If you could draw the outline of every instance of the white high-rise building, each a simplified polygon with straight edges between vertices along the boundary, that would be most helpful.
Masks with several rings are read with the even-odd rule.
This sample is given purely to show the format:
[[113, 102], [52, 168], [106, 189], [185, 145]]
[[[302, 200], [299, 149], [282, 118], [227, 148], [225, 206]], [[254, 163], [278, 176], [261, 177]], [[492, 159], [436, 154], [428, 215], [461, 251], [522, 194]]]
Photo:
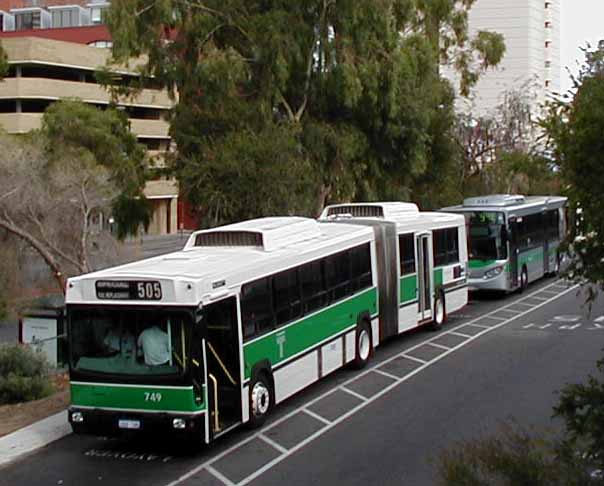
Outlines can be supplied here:
[[[469, 13], [469, 28], [471, 36], [481, 29], [501, 33], [504, 37], [506, 48], [505, 56], [499, 66], [484, 73], [473, 91], [472, 112], [478, 116], [491, 113], [502, 103], [505, 93], [512, 90], [521, 90], [529, 97], [533, 110], [538, 111], [541, 104], [546, 101], [551, 94], [560, 92], [560, 0], [477, 0]], [[466, 102], [461, 101], [459, 108], [463, 111], [469, 109]]]

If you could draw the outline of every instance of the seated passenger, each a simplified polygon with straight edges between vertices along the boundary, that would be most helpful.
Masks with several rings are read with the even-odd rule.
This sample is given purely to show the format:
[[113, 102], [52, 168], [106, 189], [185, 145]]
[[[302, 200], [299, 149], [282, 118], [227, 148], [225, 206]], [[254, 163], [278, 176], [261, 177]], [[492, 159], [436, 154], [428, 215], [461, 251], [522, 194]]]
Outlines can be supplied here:
[[130, 332], [130, 331], [124, 328], [118, 329], [114, 328], [110, 328], [107, 332], [103, 340], [103, 344], [108, 353], [113, 354], [120, 353], [125, 356], [130, 355], [134, 355], [135, 347], [135, 338]]
[[142, 348], [145, 364], [153, 366], [166, 364], [170, 359], [171, 350], [169, 348], [169, 343], [168, 334], [156, 324], [142, 331], [137, 341], [138, 348]]

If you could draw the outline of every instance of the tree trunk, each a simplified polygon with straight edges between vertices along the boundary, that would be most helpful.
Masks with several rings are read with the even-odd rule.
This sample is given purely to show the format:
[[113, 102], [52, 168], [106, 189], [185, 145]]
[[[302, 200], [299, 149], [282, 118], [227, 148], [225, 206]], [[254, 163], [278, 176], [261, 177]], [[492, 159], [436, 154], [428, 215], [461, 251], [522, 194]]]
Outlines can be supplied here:
[[331, 192], [331, 185], [322, 184], [318, 192], [317, 199], [315, 216], [319, 217], [325, 206], [326, 201]]
[[62, 293], [65, 294], [66, 288], [66, 279], [59, 263], [49, 250], [38, 240], [34, 236], [6, 220], [0, 219], [0, 228], [4, 228], [5, 230], [23, 240], [39, 253], [39, 254], [52, 271], [55, 279]]

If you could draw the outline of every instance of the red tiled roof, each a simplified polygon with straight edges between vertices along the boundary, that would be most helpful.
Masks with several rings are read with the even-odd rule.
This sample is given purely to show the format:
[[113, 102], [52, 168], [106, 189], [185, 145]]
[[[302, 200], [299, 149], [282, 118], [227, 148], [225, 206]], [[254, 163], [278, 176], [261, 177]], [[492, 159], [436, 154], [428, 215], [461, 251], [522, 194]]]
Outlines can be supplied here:
[[4, 38], [25, 37], [38, 37], [76, 43], [87, 44], [96, 41], [108, 41], [112, 39], [106, 25], [94, 25], [92, 26], [73, 27], [61, 28], [37, 29], [14, 31], [10, 31], [0, 32], [0, 39]]

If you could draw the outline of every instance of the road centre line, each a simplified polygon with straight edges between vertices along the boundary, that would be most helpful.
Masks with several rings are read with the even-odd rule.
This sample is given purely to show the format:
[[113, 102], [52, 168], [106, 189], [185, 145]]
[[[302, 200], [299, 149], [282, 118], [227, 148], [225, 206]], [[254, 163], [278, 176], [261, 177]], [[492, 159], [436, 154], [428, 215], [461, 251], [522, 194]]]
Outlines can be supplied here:
[[205, 469], [212, 475], [222, 482], [227, 486], [236, 486], [235, 483], [234, 483], [225, 476], [210, 465], [208, 465]]
[[276, 442], [265, 435], [261, 433], [258, 437], [266, 443], [277, 450], [281, 453], [284, 454], [288, 452], [288, 450], [284, 447]]
[[340, 386], [339, 389], [344, 392], [361, 400], [364, 402], [368, 400], [368, 397], [366, 397], [344, 386]]
[[[491, 315], [479, 316], [469, 322], [461, 324], [449, 331], [442, 333], [435, 337], [411, 347], [371, 367], [340, 385], [316, 397], [305, 404], [281, 417], [251, 436], [228, 448], [216, 456], [211, 458], [168, 484], [167, 486], [175, 486], [189, 478], [205, 468], [209, 470], [212, 464], [274, 427], [282, 423], [301, 411], [302, 411], [322, 422], [328, 422], [327, 419], [315, 417], [308, 408], [309, 407], [363, 376], [392, 361], [404, 357], [423, 364], [385, 387], [371, 397], [362, 402], [326, 425], [288, 450], [288, 452], [278, 456], [236, 484], [242, 486], [249, 483], [268, 470], [359, 411], [380, 398], [394, 388], [403, 383], [430, 366], [438, 362], [459, 349], [482, 336], [508, 324], [520, 318], [576, 289], [579, 285], [574, 285], [525, 311], [499, 323], [472, 336], [465, 335], [455, 331], [462, 327], [476, 322]], [[427, 362], [407, 355], [406, 354], [446, 334], [459, 335], [467, 339]], [[537, 291], [519, 300], [531, 298], [541, 290]], [[501, 308], [509, 307], [517, 302], [513, 302]], [[230, 486], [234, 483], [224, 483]], [[499, 308], [491, 313], [498, 312]]]
[[451, 348], [437, 343], [429, 342], [427, 344], [434, 347], [445, 350], [450, 350]]
[[306, 408], [303, 408], [302, 411], [311, 417], [327, 425], [331, 425], [332, 422], [324, 417]]

